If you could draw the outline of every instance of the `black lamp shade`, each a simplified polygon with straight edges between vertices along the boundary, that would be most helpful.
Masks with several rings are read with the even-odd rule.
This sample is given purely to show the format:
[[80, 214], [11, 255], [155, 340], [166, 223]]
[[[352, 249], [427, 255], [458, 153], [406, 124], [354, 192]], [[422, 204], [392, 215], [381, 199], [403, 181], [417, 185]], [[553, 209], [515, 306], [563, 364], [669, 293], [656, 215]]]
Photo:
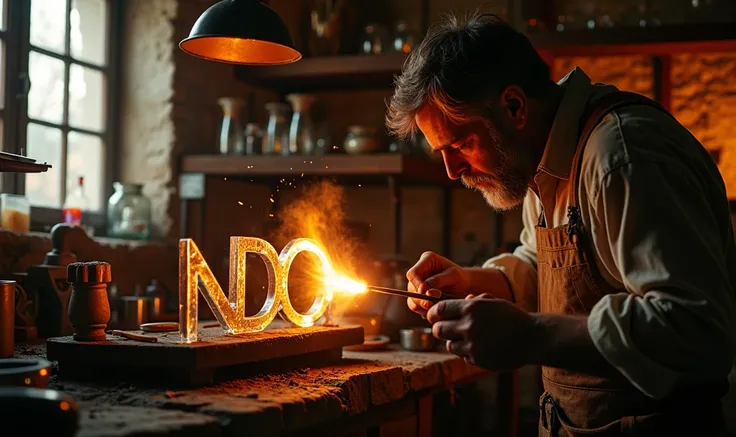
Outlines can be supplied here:
[[302, 55], [294, 46], [290, 33], [281, 19], [272, 9], [258, 0], [222, 0], [207, 9], [195, 23], [188, 37], [178, 44], [182, 50], [194, 56], [219, 62], [248, 65], [279, 65], [292, 63], [301, 59]]

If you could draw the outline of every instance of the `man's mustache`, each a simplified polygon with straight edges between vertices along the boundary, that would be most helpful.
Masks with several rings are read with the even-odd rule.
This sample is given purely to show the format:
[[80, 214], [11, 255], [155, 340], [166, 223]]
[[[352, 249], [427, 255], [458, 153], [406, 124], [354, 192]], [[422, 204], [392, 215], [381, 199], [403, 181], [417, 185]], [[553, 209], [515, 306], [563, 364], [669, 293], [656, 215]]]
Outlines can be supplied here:
[[461, 180], [464, 185], [469, 188], [473, 188], [485, 186], [494, 186], [498, 183], [495, 178], [485, 174], [481, 175], [474, 174], [470, 175], [466, 174], [461, 177]]

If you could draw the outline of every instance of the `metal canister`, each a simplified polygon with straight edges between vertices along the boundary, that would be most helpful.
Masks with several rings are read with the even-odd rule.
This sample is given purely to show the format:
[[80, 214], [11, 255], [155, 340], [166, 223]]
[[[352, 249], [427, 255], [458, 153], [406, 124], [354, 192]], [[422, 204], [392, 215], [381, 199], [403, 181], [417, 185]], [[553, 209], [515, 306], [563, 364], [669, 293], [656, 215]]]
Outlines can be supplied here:
[[2, 280], [0, 283], [0, 358], [11, 358], [14, 354], [14, 333], [15, 311], [15, 288], [16, 282], [9, 280]]
[[120, 325], [122, 329], [131, 330], [138, 330], [142, 324], [150, 322], [151, 299], [146, 297], [136, 296], [121, 296], [121, 312]]

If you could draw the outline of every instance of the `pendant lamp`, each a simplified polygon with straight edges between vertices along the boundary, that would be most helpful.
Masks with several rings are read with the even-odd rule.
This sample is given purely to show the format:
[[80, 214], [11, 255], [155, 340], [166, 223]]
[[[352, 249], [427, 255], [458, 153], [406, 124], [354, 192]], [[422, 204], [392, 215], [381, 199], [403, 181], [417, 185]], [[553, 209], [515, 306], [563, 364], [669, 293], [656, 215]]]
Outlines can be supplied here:
[[295, 47], [289, 31], [279, 16], [269, 7], [258, 0], [222, 0], [209, 7], [195, 22], [188, 38], [181, 41], [179, 45], [182, 50], [191, 55], [205, 59], [225, 63], [247, 65], [282, 65], [292, 63], [301, 59], [302, 55]]

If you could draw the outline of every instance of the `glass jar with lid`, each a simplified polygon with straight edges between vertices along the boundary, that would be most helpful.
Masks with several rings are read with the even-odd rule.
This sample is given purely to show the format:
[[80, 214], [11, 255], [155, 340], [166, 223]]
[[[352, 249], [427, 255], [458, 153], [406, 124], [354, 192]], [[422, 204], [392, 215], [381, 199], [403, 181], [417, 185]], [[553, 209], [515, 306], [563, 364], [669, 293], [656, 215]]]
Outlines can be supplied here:
[[390, 43], [390, 36], [388, 31], [384, 26], [374, 23], [370, 23], [365, 26], [361, 43], [360, 50], [362, 54], [370, 54], [377, 55], [385, 53], [389, 51]]
[[108, 237], [141, 240], [149, 240], [151, 233], [151, 204], [149, 199], [143, 195], [142, 191], [143, 187], [141, 184], [118, 182], [113, 183], [115, 191], [108, 201]]

